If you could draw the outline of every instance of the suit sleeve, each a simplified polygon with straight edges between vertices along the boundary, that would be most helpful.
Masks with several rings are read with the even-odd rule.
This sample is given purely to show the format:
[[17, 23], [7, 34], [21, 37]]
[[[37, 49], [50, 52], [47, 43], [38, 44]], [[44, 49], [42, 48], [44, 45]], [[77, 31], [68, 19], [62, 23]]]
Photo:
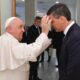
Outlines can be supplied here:
[[71, 40], [66, 48], [68, 50], [65, 50], [69, 52], [67, 52], [68, 54], [67, 64], [67, 68], [66, 72], [67, 70], [66, 75], [66, 80], [80, 80], [80, 37], [75, 37], [75, 40], [74, 38]]

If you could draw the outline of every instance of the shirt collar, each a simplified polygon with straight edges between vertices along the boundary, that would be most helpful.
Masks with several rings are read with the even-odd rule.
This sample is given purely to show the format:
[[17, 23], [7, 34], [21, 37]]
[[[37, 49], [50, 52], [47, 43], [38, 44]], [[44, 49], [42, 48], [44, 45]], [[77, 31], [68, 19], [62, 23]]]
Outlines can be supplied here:
[[34, 26], [37, 28], [38, 28], [38, 26]]
[[72, 21], [66, 28], [64, 31], [64, 35], [66, 35], [71, 26], [76, 22]]

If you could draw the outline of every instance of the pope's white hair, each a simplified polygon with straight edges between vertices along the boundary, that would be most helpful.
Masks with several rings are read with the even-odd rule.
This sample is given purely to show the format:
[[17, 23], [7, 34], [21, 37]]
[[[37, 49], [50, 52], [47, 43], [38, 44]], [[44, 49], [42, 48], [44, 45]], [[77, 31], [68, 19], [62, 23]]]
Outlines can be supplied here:
[[5, 30], [8, 26], [9, 28], [9, 26], [13, 21], [14, 19], [18, 19], [19, 21], [19, 18], [17, 17], [11, 17], [7, 19], [5, 25]]

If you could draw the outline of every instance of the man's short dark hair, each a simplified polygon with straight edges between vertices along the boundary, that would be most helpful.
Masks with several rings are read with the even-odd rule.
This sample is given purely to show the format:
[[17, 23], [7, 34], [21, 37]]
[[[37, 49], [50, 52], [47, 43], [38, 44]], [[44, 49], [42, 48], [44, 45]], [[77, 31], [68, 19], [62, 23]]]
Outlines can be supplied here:
[[40, 16], [36, 16], [35, 19], [36, 20], [41, 20], [41, 17]]
[[60, 3], [58, 3], [54, 5], [48, 10], [47, 15], [48, 15], [52, 14], [54, 17], [59, 18], [61, 16], [67, 17], [66, 18], [67, 20], [71, 20], [71, 15], [70, 11], [66, 5], [67, 4]]

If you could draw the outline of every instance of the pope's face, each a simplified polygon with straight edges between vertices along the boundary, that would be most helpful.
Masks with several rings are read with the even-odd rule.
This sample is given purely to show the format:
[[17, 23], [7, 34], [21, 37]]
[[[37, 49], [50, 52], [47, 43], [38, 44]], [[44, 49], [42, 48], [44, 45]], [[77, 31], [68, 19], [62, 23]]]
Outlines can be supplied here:
[[17, 40], [21, 41], [23, 36], [24, 29], [24, 25], [22, 21], [20, 20], [16, 20], [15, 23], [12, 28], [13, 34], [13, 35]]

